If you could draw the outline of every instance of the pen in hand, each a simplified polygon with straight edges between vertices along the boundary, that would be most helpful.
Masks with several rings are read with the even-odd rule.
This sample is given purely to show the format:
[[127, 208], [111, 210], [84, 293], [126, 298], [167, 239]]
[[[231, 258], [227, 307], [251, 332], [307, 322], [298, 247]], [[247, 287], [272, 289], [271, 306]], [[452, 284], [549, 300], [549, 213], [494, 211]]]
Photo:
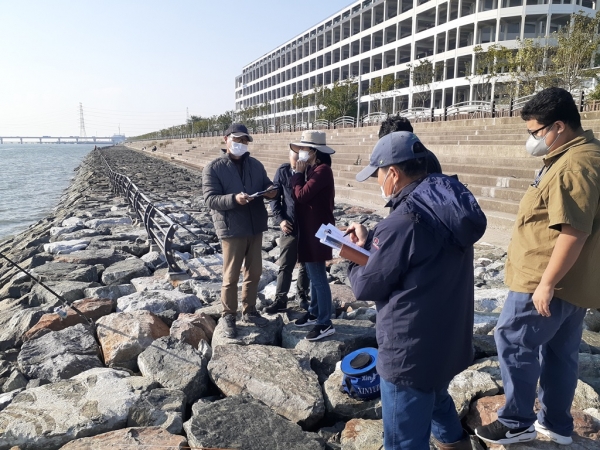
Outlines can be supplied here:
[[[369, 218], [368, 216], [364, 218], [357, 224], [361, 225], [365, 223]], [[348, 231], [342, 236], [345, 237], [349, 234], [350, 234], [351, 231]]]

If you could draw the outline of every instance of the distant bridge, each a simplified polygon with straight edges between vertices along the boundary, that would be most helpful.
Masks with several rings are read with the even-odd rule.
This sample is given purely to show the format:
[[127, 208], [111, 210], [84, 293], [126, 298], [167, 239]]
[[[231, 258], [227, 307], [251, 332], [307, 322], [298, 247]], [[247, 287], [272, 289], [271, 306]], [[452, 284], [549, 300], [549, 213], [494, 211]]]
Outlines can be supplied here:
[[87, 137], [72, 136], [64, 137], [40, 136], [0, 136], [0, 144], [9, 143], [21, 143], [58, 144], [107, 144], [116, 145], [125, 141], [126, 137], [123, 135], [114, 135], [109, 137], [95, 137], [97, 136]]

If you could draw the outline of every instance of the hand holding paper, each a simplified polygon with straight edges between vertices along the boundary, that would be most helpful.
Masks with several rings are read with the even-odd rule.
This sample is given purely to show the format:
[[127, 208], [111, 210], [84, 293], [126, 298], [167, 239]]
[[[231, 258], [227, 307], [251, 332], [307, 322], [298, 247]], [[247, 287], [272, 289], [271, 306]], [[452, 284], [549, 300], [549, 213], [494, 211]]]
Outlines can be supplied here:
[[340, 256], [361, 265], [365, 265], [367, 263], [370, 252], [353, 243], [349, 238], [344, 236], [344, 233], [331, 224], [326, 225], [322, 225], [315, 235], [323, 244], [340, 251]]

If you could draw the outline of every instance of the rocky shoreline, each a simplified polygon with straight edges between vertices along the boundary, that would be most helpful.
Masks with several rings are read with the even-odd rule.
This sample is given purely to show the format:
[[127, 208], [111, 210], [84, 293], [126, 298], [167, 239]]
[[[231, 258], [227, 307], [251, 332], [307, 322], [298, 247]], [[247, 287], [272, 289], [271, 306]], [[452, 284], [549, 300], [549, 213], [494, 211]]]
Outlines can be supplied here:
[[[302, 312], [294, 302], [286, 314], [267, 316], [271, 323], [261, 330], [238, 321], [239, 335], [236, 340], [226, 339], [219, 324], [221, 273], [220, 245], [201, 195], [201, 174], [120, 146], [101, 151], [113, 169], [128, 176], [158, 206], [194, 233], [179, 228], [173, 241], [178, 263], [192, 274], [189, 280], [170, 281], [164, 259], [148, 245], [146, 230], [122, 197], [114, 196], [99, 153], [91, 152], [78, 169], [77, 175], [53, 212], [21, 234], [0, 242], [0, 250], [94, 320], [90, 327], [72, 309], [55, 311], [60, 301], [0, 259], [0, 449], [40, 449], [143, 448], [148, 445], [166, 448], [200, 447], [258, 449], [381, 449], [381, 401], [358, 402], [341, 393], [340, 358], [358, 348], [375, 345], [376, 312], [372, 303], [356, 301], [347, 282], [345, 260], [334, 259], [327, 265], [336, 309], [336, 334], [318, 343], [303, 340], [307, 331], [291, 324]], [[476, 303], [474, 334], [475, 358], [471, 367], [454, 378], [449, 389], [467, 430], [496, 419], [494, 413], [502, 403], [502, 386], [492, 333], [508, 291], [503, 284], [505, 250], [483, 243], [476, 244], [475, 267]], [[600, 448], [600, 320], [598, 311], [589, 311], [580, 351], [580, 379], [574, 404], [576, 432], [573, 449]], [[272, 226], [263, 236], [263, 271], [258, 306], [265, 306], [274, 300], [279, 231]], [[338, 204], [335, 213], [338, 227], [367, 216], [370, 227], [383, 219], [368, 209]], [[556, 445], [540, 440], [510, 449], [551, 449]], [[474, 440], [475, 448], [486, 448]]]

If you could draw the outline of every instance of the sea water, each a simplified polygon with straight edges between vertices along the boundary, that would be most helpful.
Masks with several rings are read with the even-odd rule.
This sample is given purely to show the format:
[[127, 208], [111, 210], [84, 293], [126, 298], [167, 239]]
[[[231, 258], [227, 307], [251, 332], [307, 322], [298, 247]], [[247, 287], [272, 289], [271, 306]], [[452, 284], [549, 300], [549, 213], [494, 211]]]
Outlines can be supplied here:
[[50, 213], [57, 204], [61, 195], [68, 186], [76, 174], [74, 170], [95, 145], [81, 144], [11, 144], [0, 144], [0, 239], [23, 232], [29, 226]]

